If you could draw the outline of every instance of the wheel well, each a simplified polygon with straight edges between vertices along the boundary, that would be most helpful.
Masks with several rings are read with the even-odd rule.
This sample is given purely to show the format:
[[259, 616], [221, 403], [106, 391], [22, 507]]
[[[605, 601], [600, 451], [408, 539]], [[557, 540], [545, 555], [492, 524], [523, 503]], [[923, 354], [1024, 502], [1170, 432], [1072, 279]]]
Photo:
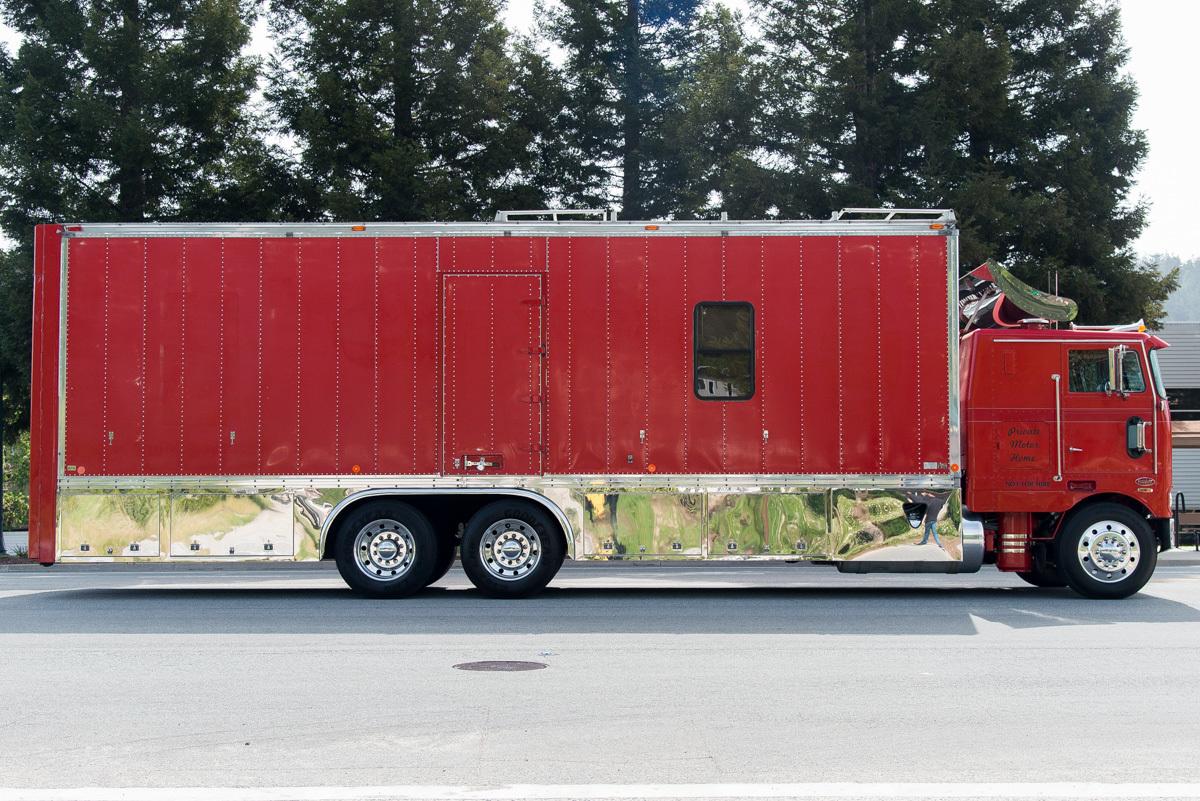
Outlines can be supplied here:
[[1148, 518], [1152, 517], [1150, 510], [1134, 498], [1116, 493], [1102, 493], [1087, 497], [1069, 509], [1064, 516], [1064, 520], [1078, 512], [1095, 504], [1105, 502], [1123, 505], [1140, 516]]
[[379, 490], [357, 493], [348, 497], [333, 509], [322, 530], [321, 559], [332, 559], [342, 523], [352, 511], [367, 503], [384, 499], [396, 499], [412, 505], [428, 517], [437, 536], [459, 538], [466, 523], [480, 508], [494, 501], [509, 497], [526, 499], [545, 507], [556, 524], [569, 555], [573, 553], [571, 538], [561, 511], [554, 503], [531, 491], [509, 492], [473, 492], [415, 493], [404, 491]]

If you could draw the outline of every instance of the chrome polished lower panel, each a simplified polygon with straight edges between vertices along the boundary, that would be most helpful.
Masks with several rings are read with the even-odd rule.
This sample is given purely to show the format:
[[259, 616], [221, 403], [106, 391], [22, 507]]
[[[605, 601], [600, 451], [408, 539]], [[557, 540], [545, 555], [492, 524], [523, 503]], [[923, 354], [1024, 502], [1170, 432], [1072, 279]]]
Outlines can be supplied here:
[[269, 486], [258, 480], [250, 487], [232, 481], [184, 490], [180, 479], [168, 488], [62, 488], [59, 500], [60, 557], [73, 560], [122, 561], [211, 558], [315, 560], [320, 558], [327, 538], [343, 512], [365, 498], [425, 494], [452, 496], [501, 493], [525, 498], [543, 505], [568, 533], [568, 556], [591, 559], [747, 559], [830, 560], [865, 573], [886, 562], [894, 569], [976, 570], [983, 557], [982, 529], [973, 521], [964, 521], [959, 490], [929, 487], [855, 488], [737, 483], [722, 475], [705, 487], [691, 482], [630, 485], [619, 476], [610, 481], [593, 477], [566, 485], [561, 476], [542, 484], [526, 479], [518, 486], [317, 486]]
[[577, 553], [590, 558], [697, 558], [703, 556], [703, 537], [706, 495], [702, 493], [680, 492], [663, 488], [623, 492], [597, 487], [597, 491], [575, 490], [570, 493], [572, 508], [579, 510], [581, 536]]
[[60, 495], [58, 501], [59, 557], [65, 558], [98, 558], [117, 557], [156, 558], [167, 551], [162, 540], [167, 529], [163, 524], [165, 509], [165, 495], [141, 492], [111, 491], [104, 493], [85, 493]]
[[202, 492], [170, 495], [170, 557], [249, 557], [292, 556], [294, 552], [294, 525], [291, 511], [292, 501], [291, 494], [281, 490], [269, 493], [230, 493]]

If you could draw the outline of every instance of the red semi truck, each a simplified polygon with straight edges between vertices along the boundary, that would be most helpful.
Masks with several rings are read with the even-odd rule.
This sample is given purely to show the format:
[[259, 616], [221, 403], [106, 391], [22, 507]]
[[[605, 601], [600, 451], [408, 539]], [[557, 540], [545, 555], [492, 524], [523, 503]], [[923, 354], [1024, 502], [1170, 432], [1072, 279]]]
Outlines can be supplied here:
[[491, 224], [54, 224], [36, 229], [30, 552], [38, 562], [334, 559], [350, 586], [373, 597], [409, 595], [443, 576], [458, 552], [470, 580], [492, 596], [526, 596], [545, 587], [565, 559], [775, 559], [829, 562], [844, 572], [971, 572], [988, 562], [1040, 586], [1069, 586], [1089, 597], [1124, 597], [1143, 587], [1173, 536], [1170, 526], [1170, 425], [1154, 352], [1166, 343], [1139, 330], [1055, 328], [1044, 320], [1019, 319], [961, 334], [957, 229], [947, 211], [856, 210], [821, 221], [627, 222], [603, 214], [503, 213]]

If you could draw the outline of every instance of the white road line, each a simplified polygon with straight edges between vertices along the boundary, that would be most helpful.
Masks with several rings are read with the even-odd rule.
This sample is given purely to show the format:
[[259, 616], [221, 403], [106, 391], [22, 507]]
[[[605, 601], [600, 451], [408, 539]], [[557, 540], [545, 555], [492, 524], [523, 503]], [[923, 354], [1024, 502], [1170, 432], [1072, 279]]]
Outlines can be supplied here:
[[1200, 799], [1200, 783], [869, 783], [837, 782], [830, 783], [692, 784], [609, 784], [466, 786], [412, 785], [357, 787], [159, 788], [99, 788], [35, 789], [0, 788], [0, 801], [228, 801], [463, 801], [501, 801], [505, 799], [567, 799], [582, 801], [605, 799], [717, 799], [722, 798], [843, 799]]

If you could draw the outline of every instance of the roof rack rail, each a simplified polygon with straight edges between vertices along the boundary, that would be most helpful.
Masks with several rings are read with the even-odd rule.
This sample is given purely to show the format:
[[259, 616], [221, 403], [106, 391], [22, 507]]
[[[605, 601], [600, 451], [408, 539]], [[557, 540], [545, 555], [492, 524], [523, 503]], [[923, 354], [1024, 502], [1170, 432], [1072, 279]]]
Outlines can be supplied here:
[[518, 210], [496, 211], [495, 222], [519, 222], [523, 218], [532, 218], [527, 221], [544, 221], [546, 217], [551, 221], [557, 222], [564, 218], [570, 219], [594, 217], [601, 221], [612, 221], [616, 219], [616, 212], [605, 209], [534, 209], [530, 210]]
[[1147, 330], [1144, 319], [1140, 319], [1135, 322], [1126, 324], [1094, 325], [1078, 325], [1071, 323], [1071, 330], [1096, 331], [1121, 332], [1143, 332]]
[[845, 220], [854, 217], [858, 218], [879, 219], [890, 221], [898, 217], [924, 219], [952, 224], [956, 222], [953, 210], [947, 209], [928, 209], [872, 208], [862, 207], [858, 208], [844, 208], [832, 214], [830, 219], [837, 220]]

